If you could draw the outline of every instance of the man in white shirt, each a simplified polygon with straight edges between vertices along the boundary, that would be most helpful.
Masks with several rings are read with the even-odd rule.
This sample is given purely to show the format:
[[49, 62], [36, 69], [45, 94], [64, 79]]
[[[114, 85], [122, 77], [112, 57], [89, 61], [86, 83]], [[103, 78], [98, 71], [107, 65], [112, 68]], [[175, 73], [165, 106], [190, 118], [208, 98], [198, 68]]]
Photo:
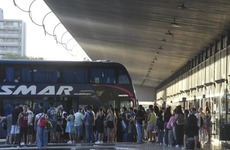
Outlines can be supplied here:
[[28, 129], [28, 137], [27, 138], [28, 142], [27, 142], [29, 145], [33, 143], [33, 139], [32, 138], [34, 137], [32, 137], [34, 130], [34, 126], [33, 128], [34, 123], [33, 122], [34, 118], [34, 114], [30, 109], [30, 108], [29, 106], [27, 111], [28, 115], [28, 126], [29, 124]]
[[83, 132], [83, 118], [82, 109], [80, 108], [77, 110], [79, 111], [74, 114], [75, 116], [75, 120], [74, 125], [76, 130], [75, 131], [76, 142], [79, 142], [81, 140]]

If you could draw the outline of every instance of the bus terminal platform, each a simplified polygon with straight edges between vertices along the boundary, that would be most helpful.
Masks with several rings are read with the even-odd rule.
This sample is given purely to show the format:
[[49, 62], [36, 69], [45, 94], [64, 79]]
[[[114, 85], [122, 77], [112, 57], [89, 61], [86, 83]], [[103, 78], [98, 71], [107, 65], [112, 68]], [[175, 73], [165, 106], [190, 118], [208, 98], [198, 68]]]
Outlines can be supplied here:
[[[87, 143], [78, 143], [74, 144], [60, 143], [50, 143], [44, 148], [41, 149], [46, 150], [92, 150], [148, 150], [152, 149], [161, 150], [177, 150], [182, 149], [181, 147], [177, 148], [175, 147], [169, 147], [165, 145], [159, 145], [161, 144], [148, 142], [142, 144], [134, 143], [128, 143], [122, 142], [120, 143], [105, 143], [101, 144]], [[230, 148], [218, 141], [213, 141], [210, 143], [201, 143], [201, 148], [199, 149], [206, 150], [227, 150]], [[35, 144], [24, 146], [19, 147], [16, 145], [5, 144], [4, 140], [2, 139], [0, 139], [0, 150], [15, 149], [20, 149], [33, 150], [38, 149]]]

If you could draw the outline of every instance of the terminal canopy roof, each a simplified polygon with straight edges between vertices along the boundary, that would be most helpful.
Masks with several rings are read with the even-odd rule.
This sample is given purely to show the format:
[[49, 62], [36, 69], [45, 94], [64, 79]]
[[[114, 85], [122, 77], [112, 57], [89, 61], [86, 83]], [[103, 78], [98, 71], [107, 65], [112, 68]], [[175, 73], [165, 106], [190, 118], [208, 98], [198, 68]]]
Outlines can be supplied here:
[[230, 1], [226, 0], [176, 0], [45, 0], [46, 3], [59, 19], [65, 27], [78, 42], [83, 49], [92, 60], [107, 60], [119, 62], [125, 65], [132, 77], [134, 85], [138, 85], [148, 87], [157, 87], [182, 67], [222, 36], [229, 28], [230, 18]]

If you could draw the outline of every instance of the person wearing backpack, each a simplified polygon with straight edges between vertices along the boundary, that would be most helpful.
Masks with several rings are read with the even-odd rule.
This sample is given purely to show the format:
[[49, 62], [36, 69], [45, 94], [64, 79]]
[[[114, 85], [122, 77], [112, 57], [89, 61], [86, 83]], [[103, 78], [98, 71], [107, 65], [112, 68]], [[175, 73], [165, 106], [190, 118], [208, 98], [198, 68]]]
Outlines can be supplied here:
[[152, 107], [151, 106], [153, 105], [150, 105], [149, 110], [150, 112], [148, 113], [147, 120], [147, 129], [148, 137], [150, 142], [155, 142], [156, 140], [156, 131], [155, 133], [156, 125], [156, 115]]
[[50, 107], [47, 111], [47, 115], [49, 119], [50, 123], [51, 121], [52, 127], [53, 128], [49, 129], [48, 130], [50, 136], [48, 137], [50, 137], [49, 141], [52, 143], [54, 142], [55, 144], [57, 136], [56, 134], [57, 122], [57, 115], [58, 109], [54, 107], [54, 103], [52, 100], [49, 105]]
[[180, 105], [179, 104], [176, 108], [175, 113], [175, 121], [174, 119], [175, 125], [176, 141], [176, 146], [174, 147], [179, 147], [183, 145], [184, 141], [183, 143], [184, 137], [184, 131], [185, 119], [184, 114], [182, 110], [182, 106]]
[[[21, 112], [18, 116], [18, 123], [20, 131], [19, 136], [19, 146], [21, 145], [25, 145], [27, 144], [27, 140], [28, 126], [28, 118], [27, 107], [25, 104], [23, 107], [23, 112]], [[23, 138], [23, 140], [21, 139]], [[22, 140], [22, 143], [21, 141]]]
[[129, 107], [129, 109], [127, 113], [126, 114], [126, 118], [128, 122], [128, 126], [126, 127], [128, 127], [127, 132], [127, 142], [135, 142], [136, 140], [136, 134], [135, 119], [135, 114], [133, 108], [134, 107]]
[[197, 148], [197, 144], [199, 128], [197, 123], [198, 121], [198, 120], [195, 114], [196, 114], [196, 108], [192, 108], [191, 112], [188, 117], [186, 121], [185, 128], [185, 136], [186, 134], [184, 141], [184, 148], [189, 149]]
[[128, 122], [127, 117], [126, 117], [128, 112], [126, 107], [122, 107], [121, 111], [122, 109], [121, 118], [122, 119], [121, 122], [122, 131], [121, 129], [122, 137], [122, 142], [127, 142], [128, 140], [128, 133], [127, 128], [128, 130], [127, 125], [128, 127]]
[[48, 143], [48, 136], [46, 128], [46, 124], [48, 119], [48, 117], [45, 112], [45, 109], [43, 108], [41, 108], [40, 113], [39, 113], [35, 116], [34, 127], [34, 128], [36, 132], [36, 143], [38, 148], [42, 148], [46, 146]]
[[146, 118], [144, 117], [146, 117], [145, 113], [146, 113], [143, 106], [141, 105], [139, 105], [138, 108], [135, 118], [136, 122], [137, 140], [137, 143], [141, 144], [145, 142], [143, 142], [143, 136], [144, 138], [143, 133], [143, 122], [145, 122]]
[[85, 125], [86, 139], [85, 139], [87, 143], [93, 142], [94, 144], [94, 136], [93, 127], [95, 118], [93, 113], [92, 110], [92, 106], [88, 105], [85, 109], [86, 109], [85, 115], [83, 117], [84, 122], [85, 120]]
[[115, 131], [114, 131], [116, 123], [116, 121], [115, 123], [116, 117], [114, 113], [114, 109], [111, 107], [107, 109], [107, 113], [106, 117], [107, 127], [106, 126], [107, 130], [107, 142], [114, 142], [115, 136]]
[[157, 117], [157, 119], [156, 123], [158, 136], [158, 142], [161, 146], [163, 144], [164, 130], [165, 125], [164, 127], [163, 113], [164, 113], [162, 109], [160, 110], [159, 111]]

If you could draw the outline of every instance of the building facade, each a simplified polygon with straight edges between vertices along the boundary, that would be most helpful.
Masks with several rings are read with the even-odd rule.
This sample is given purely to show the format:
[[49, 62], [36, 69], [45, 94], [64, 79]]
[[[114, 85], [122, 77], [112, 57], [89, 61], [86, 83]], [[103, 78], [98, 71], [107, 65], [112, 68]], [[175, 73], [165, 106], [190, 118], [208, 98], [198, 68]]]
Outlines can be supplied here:
[[[162, 104], [166, 105], [170, 105], [174, 107], [179, 104], [183, 106], [185, 110], [194, 107], [197, 109], [202, 107], [204, 111], [206, 107], [210, 108], [211, 112], [212, 120], [212, 138], [223, 140], [223, 135], [230, 131], [230, 93], [229, 95], [230, 85], [229, 83], [230, 79], [230, 30], [222, 35], [216, 40], [207, 47], [203, 51], [190, 61], [170, 78], [167, 83], [166, 83], [157, 89], [157, 101]], [[230, 136], [224, 139], [230, 142]], [[229, 129], [225, 129], [227, 126]]]
[[6, 19], [3, 18], [3, 12], [1, 8], [0, 11], [0, 57], [1, 57], [6, 54], [16, 54], [21, 56], [25, 56], [26, 52], [26, 48], [25, 44], [26, 36], [25, 24], [22, 20]]

